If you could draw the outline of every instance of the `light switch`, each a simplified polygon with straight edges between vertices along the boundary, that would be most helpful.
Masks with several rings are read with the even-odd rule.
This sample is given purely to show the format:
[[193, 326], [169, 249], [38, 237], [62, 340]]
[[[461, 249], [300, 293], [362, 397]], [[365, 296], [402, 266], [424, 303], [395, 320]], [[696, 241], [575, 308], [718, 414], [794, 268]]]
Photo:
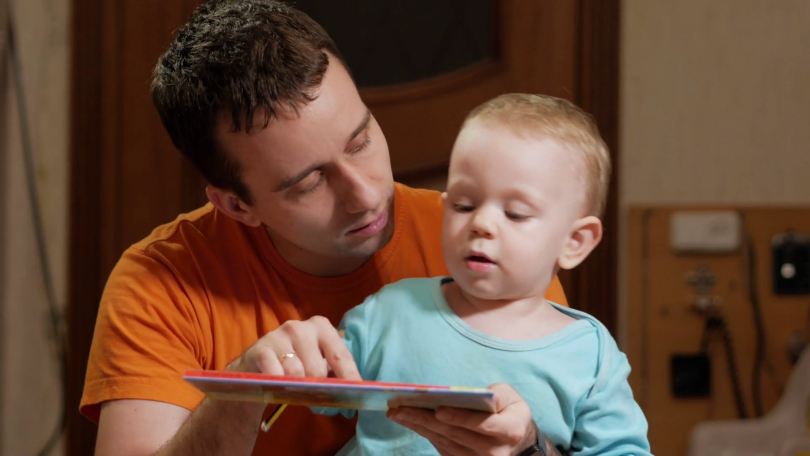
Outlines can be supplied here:
[[742, 219], [739, 213], [735, 211], [679, 211], [672, 214], [670, 221], [670, 245], [675, 252], [684, 253], [729, 253], [736, 252], [741, 246], [743, 233], [742, 224]]

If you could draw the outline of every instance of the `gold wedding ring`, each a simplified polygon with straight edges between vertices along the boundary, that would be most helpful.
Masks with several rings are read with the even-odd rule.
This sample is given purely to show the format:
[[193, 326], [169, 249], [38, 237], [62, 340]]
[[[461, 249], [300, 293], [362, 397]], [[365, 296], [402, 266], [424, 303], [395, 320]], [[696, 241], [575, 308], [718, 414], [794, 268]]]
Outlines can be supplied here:
[[295, 357], [297, 355], [293, 352], [289, 352], [284, 354], [279, 357], [280, 361], [283, 361], [287, 359]]

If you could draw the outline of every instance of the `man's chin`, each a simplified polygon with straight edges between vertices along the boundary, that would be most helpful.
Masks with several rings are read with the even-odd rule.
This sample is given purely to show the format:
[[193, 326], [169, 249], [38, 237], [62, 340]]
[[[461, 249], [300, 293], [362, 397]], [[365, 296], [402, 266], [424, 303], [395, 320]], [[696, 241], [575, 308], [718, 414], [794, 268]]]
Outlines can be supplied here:
[[341, 246], [340, 250], [343, 256], [359, 258], [367, 258], [372, 256], [387, 245], [393, 237], [393, 229], [390, 233], [387, 229], [374, 236], [365, 239], [360, 242], [349, 243]]

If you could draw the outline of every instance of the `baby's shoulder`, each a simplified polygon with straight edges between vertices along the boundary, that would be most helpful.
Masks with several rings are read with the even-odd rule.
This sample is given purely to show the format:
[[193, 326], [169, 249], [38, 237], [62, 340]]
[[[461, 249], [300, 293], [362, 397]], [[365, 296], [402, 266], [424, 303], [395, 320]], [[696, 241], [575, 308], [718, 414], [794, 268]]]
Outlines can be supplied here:
[[408, 278], [386, 285], [376, 293], [370, 296], [360, 305], [351, 310], [348, 314], [363, 314], [366, 319], [385, 320], [399, 319], [403, 315], [411, 315], [415, 312], [435, 310], [434, 295], [436, 289], [440, 290], [440, 278]]

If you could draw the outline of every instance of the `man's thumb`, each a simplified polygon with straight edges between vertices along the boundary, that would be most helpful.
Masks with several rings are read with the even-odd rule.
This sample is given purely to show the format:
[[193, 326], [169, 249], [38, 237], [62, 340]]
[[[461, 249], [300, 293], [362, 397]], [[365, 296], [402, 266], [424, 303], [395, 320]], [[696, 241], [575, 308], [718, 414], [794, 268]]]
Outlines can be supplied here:
[[522, 401], [521, 397], [508, 383], [497, 383], [489, 386], [488, 388], [495, 393], [495, 401], [497, 413], [499, 413], [511, 404]]

